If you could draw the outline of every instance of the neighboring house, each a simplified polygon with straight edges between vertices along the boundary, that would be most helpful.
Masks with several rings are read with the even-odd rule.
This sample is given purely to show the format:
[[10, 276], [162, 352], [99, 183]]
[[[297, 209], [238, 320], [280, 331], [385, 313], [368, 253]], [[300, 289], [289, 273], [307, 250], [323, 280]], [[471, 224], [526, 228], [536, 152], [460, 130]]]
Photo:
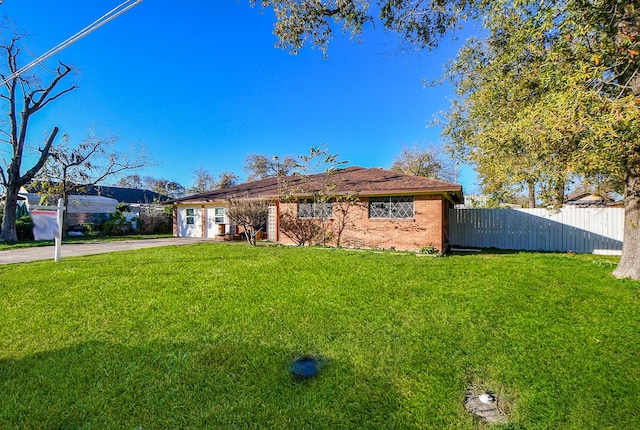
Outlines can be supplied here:
[[[269, 240], [285, 244], [293, 244], [292, 240], [285, 235], [279, 225], [282, 215], [288, 212], [299, 218], [316, 219], [324, 218], [330, 227], [337, 223], [340, 203], [331, 201], [319, 206], [309, 199], [323, 184], [330, 183], [332, 196], [355, 196], [357, 201], [350, 209], [349, 220], [345, 223], [341, 241], [342, 246], [404, 250], [416, 250], [430, 246], [442, 252], [448, 245], [448, 223], [449, 209], [463, 201], [462, 186], [452, 183], [374, 168], [350, 167], [328, 176], [324, 174], [301, 177], [294, 176], [265, 179], [211, 192], [179, 198], [169, 201], [174, 207], [174, 235], [180, 237], [197, 237], [220, 238], [236, 233], [236, 227], [230, 223], [226, 215], [229, 197], [266, 200], [269, 204], [269, 216], [265, 230]], [[282, 199], [286, 195], [293, 198]]]
[[[68, 204], [66, 211], [70, 225], [92, 223], [101, 224], [110, 218], [111, 214], [115, 212], [119, 201], [112, 198], [101, 196], [71, 195]], [[32, 211], [30, 207], [40, 205], [42, 197], [38, 193], [29, 192], [23, 187], [19, 193], [19, 200], [24, 202], [28, 211]]]
[[83, 193], [87, 195], [103, 196], [112, 198], [129, 206], [129, 212], [126, 217], [129, 222], [132, 218], [137, 218], [143, 221], [142, 228], [145, 232], [161, 232], [165, 233], [170, 231], [171, 224], [171, 220], [167, 220], [163, 213], [163, 208], [162, 204], [171, 199], [168, 196], [144, 189], [138, 189], [108, 186], [95, 185], [87, 188]]
[[571, 194], [567, 196], [565, 204], [567, 205], [583, 207], [591, 207], [614, 206], [623, 206], [622, 202], [617, 202], [614, 200], [609, 198], [605, 198], [587, 191], [579, 191]]
[[[126, 220], [148, 216], [156, 212], [162, 213], [162, 207], [160, 203], [167, 201], [170, 197], [147, 190], [108, 186], [95, 185], [86, 187], [69, 196], [69, 202], [67, 213], [69, 225], [90, 224], [101, 224], [110, 219], [112, 214], [116, 212], [117, 204], [124, 203], [131, 208]], [[31, 205], [38, 205], [43, 193], [37, 182], [22, 188], [19, 195], [27, 201], [27, 208]]]

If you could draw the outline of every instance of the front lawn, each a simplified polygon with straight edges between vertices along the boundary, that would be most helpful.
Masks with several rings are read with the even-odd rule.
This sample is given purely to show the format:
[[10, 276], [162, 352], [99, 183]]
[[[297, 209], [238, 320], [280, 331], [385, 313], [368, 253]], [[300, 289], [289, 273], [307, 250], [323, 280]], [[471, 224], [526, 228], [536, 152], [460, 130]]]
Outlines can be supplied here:
[[[24, 264], [0, 266], [0, 428], [89, 428], [158, 429], [181, 428], [488, 428], [473, 417], [463, 407], [467, 387], [487, 389], [498, 395], [510, 416], [508, 429], [640, 428], [640, 283], [612, 279], [615, 258], [537, 253], [428, 257], [405, 254], [284, 247], [255, 247], [205, 243]], [[316, 378], [302, 382], [292, 379], [287, 368], [295, 357], [305, 354], [321, 355], [327, 362]]]

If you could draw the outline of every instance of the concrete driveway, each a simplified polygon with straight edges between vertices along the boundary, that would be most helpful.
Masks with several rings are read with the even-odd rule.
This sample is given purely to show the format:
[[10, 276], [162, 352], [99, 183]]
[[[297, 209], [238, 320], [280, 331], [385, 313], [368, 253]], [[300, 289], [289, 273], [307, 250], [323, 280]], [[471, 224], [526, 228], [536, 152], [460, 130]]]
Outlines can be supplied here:
[[[210, 241], [210, 239], [195, 238], [162, 238], [160, 239], [151, 239], [94, 243], [78, 244], [63, 244], [61, 248], [61, 260], [66, 257], [91, 255], [114, 252], [155, 247], [165, 246], [186, 245], [206, 241]], [[16, 249], [0, 251], [0, 264], [24, 263], [33, 261], [54, 259], [54, 246], [43, 246], [30, 248]]]

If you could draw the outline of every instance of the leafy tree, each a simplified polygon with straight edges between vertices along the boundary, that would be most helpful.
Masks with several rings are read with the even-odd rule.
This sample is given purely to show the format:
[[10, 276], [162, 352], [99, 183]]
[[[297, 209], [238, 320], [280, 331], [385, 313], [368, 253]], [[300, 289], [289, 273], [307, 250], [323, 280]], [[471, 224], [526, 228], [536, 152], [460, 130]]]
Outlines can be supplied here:
[[268, 157], [264, 155], [254, 154], [250, 154], [245, 159], [244, 165], [243, 169], [247, 175], [247, 182], [255, 181], [271, 177], [281, 176], [283, 177], [291, 174], [296, 163], [295, 157], [286, 156], [281, 159], [279, 156]]
[[229, 199], [229, 206], [227, 210], [227, 215], [230, 221], [238, 226], [242, 227], [245, 233], [246, 239], [251, 246], [255, 246], [257, 233], [263, 229], [267, 222], [269, 207], [267, 201], [245, 198], [233, 197]]
[[424, 177], [453, 182], [455, 179], [455, 165], [453, 161], [447, 157], [443, 150], [438, 147], [414, 144], [412, 147], [401, 147], [402, 153], [395, 158], [391, 170], [407, 174]]
[[38, 154], [33, 165], [25, 170], [22, 166], [25, 148], [28, 147], [28, 134], [30, 122], [33, 116], [52, 102], [76, 88], [75, 84], [59, 90], [60, 83], [73, 71], [70, 66], [60, 63], [55, 70], [50, 72], [53, 76], [47, 84], [38, 76], [31, 74], [20, 74], [20, 47], [23, 37], [5, 23], [1, 30], [3, 34], [0, 50], [5, 58], [4, 67], [0, 70], [1, 88], [0, 98], [4, 104], [9, 121], [0, 131], [0, 140], [10, 148], [2, 153], [3, 165], [0, 165], [0, 181], [6, 193], [0, 238], [5, 241], [17, 241], [15, 210], [20, 188], [32, 180], [40, 170], [49, 156], [53, 144], [59, 129], [55, 126], [45, 138], [43, 146], [37, 149]]
[[333, 36], [332, 23], [341, 27], [343, 31], [348, 32], [356, 38], [360, 35], [366, 24], [373, 24], [377, 21], [385, 28], [400, 34], [406, 43], [419, 48], [435, 48], [444, 34], [458, 27], [460, 23], [469, 17], [474, 17], [481, 13], [486, 0], [379, 0], [373, 3], [368, 0], [250, 0], [253, 5], [259, 4], [263, 8], [273, 7], [276, 18], [274, 32], [280, 41], [276, 45], [295, 54], [308, 42], [321, 50], [326, 55], [328, 45]]
[[218, 189], [229, 188], [237, 185], [240, 181], [240, 177], [233, 172], [229, 171], [225, 171], [217, 175], [217, 180], [215, 184], [215, 188]]
[[486, 25], [489, 34], [486, 40], [470, 42], [460, 53], [452, 68], [460, 98], [450, 112], [448, 133], [457, 147], [467, 151], [468, 158], [478, 164], [487, 176], [495, 180], [517, 179], [534, 181], [558, 203], [564, 198], [564, 183], [577, 175], [593, 181], [625, 182], [625, 236], [622, 259], [614, 275], [640, 279], [640, 233], [638, 229], [640, 218], [640, 112], [637, 101], [640, 96], [640, 80], [638, 72], [637, 38], [640, 28], [639, 13], [626, 2], [545, 2], [505, 4], [491, 9]]
[[[484, 20], [492, 47], [486, 52], [497, 55], [497, 62], [505, 65], [503, 76], [513, 75], [508, 84], [517, 83], [514, 93], [504, 92], [503, 106], [491, 120], [497, 124], [504, 123], [497, 133], [500, 141], [509, 143], [506, 154], [520, 153], [526, 164], [517, 169], [526, 184], [540, 180], [524, 178], [541, 170], [546, 176], [547, 189], [555, 189], [558, 196], [564, 182], [574, 173], [586, 177], [608, 176], [623, 181], [625, 189], [625, 231], [622, 257], [614, 276], [640, 279], [640, 187], [640, 141], [639, 137], [640, 61], [640, 9], [636, 1], [624, 0], [505, 1], [469, 0], [378, 0], [373, 8], [368, 0], [260, 0], [260, 6], [273, 8], [277, 19], [274, 32], [279, 38], [279, 45], [295, 53], [309, 41], [325, 53], [332, 34], [332, 22], [357, 37], [367, 23], [377, 21], [372, 11], [378, 11], [377, 18], [385, 28], [398, 32], [406, 42], [420, 48], [435, 48], [442, 37], [469, 17]], [[481, 80], [476, 87], [470, 80], [465, 93], [481, 94], [485, 82]], [[492, 157], [492, 151], [482, 151], [477, 157]], [[469, 112], [462, 106], [460, 121]], [[476, 64], [469, 62], [470, 72]], [[492, 65], [481, 62], [480, 67]]]
[[190, 194], [198, 194], [207, 192], [216, 189], [217, 185], [216, 181], [211, 173], [204, 168], [205, 167], [200, 166], [197, 170], [193, 170], [194, 182], [192, 186], [186, 191]]
[[155, 178], [148, 176], [144, 178], [144, 186], [151, 191], [155, 192], [162, 195], [168, 196], [171, 198], [177, 198], [185, 195], [186, 191], [185, 187], [177, 182], [162, 178]]
[[215, 176], [201, 166], [199, 168], [193, 171], [195, 179], [192, 187], [186, 191], [190, 194], [199, 194], [218, 189], [228, 188], [237, 185], [240, 179], [239, 176], [232, 172], [228, 171], [223, 172]]
[[143, 178], [138, 174], [129, 174], [131, 175], [126, 175], [119, 179], [116, 185], [123, 188], [139, 189], [143, 188]]
[[[126, 172], [138, 169], [147, 165], [149, 161], [144, 148], [132, 148], [130, 153], [126, 153], [117, 149], [116, 145], [118, 138], [114, 136], [99, 137], [92, 131], [85, 139], [76, 145], [70, 144], [68, 136], [64, 134], [64, 143], [51, 149], [49, 158], [38, 175], [41, 191], [48, 195], [63, 199], [64, 205], [68, 207], [70, 195], [83, 192], [90, 187], [116, 177]], [[66, 215], [63, 224], [66, 230]]]

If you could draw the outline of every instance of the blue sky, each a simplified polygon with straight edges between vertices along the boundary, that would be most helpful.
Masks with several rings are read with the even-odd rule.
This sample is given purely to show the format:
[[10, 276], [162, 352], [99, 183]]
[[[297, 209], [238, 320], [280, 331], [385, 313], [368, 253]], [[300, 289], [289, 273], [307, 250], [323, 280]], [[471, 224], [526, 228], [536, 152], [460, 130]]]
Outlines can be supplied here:
[[[325, 146], [351, 165], [389, 168], [403, 146], [440, 142], [439, 129], [426, 127], [436, 113], [447, 108], [453, 91], [450, 86], [424, 87], [423, 80], [438, 79], [447, 60], [454, 56], [462, 41], [445, 40], [437, 51], [407, 54], [399, 52], [396, 36], [369, 25], [357, 43], [337, 30], [325, 60], [320, 51], [306, 47], [298, 56], [274, 47], [277, 38], [272, 34], [274, 19], [272, 12], [250, 8], [247, 0], [190, 0], [186, 1], [146, 0], [56, 55], [45, 64], [52, 66], [59, 60], [78, 69], [71, 81], [80, 87], [40, 112], [30, 128], [30, 142], [41, 143], [43, 134], [56, 125], [75, 142], [81, 141], [92, 127], [99, 134], [116, 134], [124, 150], [131, 144], [144, 144], [159, 164], [138, 173], [176, 181], [188, 187], [193, 181], [193, 171], [201, 166], [211, 172], [233, 171], [243, 177], [242, 165], [248, 153], [280, 156], [306, 154], [310, 147]], [[42, 54], [120, 4], [123, 0], [5, 0], [0, 9], [23, 31], [29, 33], [26, 44], [34, 56]], [[475, 176], [470, 168], [462, 166], [459, 179], [467, 194], [475, 189]]]

